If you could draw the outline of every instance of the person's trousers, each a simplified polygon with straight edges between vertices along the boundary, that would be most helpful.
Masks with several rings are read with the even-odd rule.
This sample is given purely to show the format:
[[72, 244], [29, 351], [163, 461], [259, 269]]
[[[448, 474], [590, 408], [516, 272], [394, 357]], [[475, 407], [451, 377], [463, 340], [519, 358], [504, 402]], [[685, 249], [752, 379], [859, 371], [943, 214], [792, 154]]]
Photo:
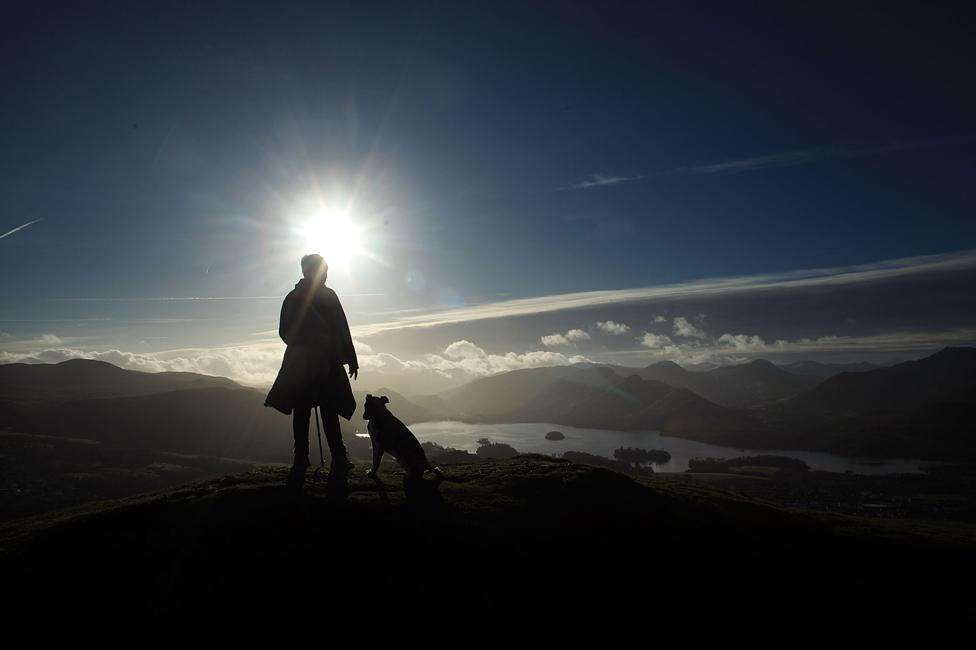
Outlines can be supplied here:
[[[310, 417], [314, 417], [312, 411], [314, 407], [308, 406], [295, 406], [293, 410], [293, 429], [295, 445], [294, 450], [296, 456], [300, 455], [307, 456], [309, 452], [309, 437]], [[342, 439], [338, 414], [326, 409], [321, 410], [322, 424], [329, 449], [332, 456], [342, 458], [346, 457], [346, 449]]]

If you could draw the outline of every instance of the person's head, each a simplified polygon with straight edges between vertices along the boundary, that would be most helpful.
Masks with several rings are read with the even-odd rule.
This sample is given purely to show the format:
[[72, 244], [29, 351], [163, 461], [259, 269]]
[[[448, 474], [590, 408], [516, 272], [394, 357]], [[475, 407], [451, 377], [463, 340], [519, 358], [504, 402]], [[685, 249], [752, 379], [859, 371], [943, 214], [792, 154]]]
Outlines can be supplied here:
[[325, 282], [327, 276], [328, 266], [323, 257], [317, 254], [307, 254], [301, 258], [301, 266], [304, 277], [309, 281], [317, 284]]

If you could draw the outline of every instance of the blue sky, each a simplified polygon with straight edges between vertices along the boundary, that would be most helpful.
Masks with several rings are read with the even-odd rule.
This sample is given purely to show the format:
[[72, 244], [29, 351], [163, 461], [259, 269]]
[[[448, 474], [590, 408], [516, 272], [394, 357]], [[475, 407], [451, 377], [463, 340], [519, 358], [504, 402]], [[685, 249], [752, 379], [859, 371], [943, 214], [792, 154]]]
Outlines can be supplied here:
[[[968, 340], [973, 322], [970, 252], [976, 248], [976, 97], [972, 16], [932, 6], [878, 7], [699, 4], [450, 3], [278, 3], [136, 8], [128, 4], [32, 9], [4, 21], [0, 116], [0, 350], [7, 360], [44, 360], [109, 353], [131, 367], [218, 370], [260, 383], [267, 374], [234, 365], [250, 355], [273, 367], [281, 355], [273, 336], [281, 298], [294, 284], [307, 243], [298, 232], [310, 204], [348, 207], [364, 249], [329, 274], [380, 375], [386, 356], [431, 370], [453, 342], [468, 341], [489, 358], [545, 353], [533, 364], [581, 357], [643, 363], [666, 354], [686, 361], [724, 353], [785, 356], [789, 350], [732, 345], [737, 335], [792, 343], [829, 337], [887, 337], [886, 348], [795, 348], [808, 356], [912, 356], [927, 348]], [[502, 315], [512, 300], [681, 284], [818, 269], [847, 278], [848, 267], [908, 258], [928, 285], [906, 295], [903, 274], [836, 288], [789, 288], [792, 302], [727, 296], [684, 306], [645, 296], [632, 307], [562, 306], [551, 312], [483, 319], [484, 311], [469, 312], [463, 324], [367, 329], [418, 315], [497, 304]], [[818, 304], [819, 325], [788, 319], [796, 304]], [[624, 319], [630, 331], [601, 340], [597, 323]], [[542, 336], [584, 330], [591, 338], [544, 346]], [[697, 318], [704, 337], [678, 335], [675, 318]], [[950, 266], [931, 271], [924, 256], [957, 254]], [[670, 337], [672, 346], [648, 347], [644, 333]], [[873, 304], [872, 318], [848, 313]]]

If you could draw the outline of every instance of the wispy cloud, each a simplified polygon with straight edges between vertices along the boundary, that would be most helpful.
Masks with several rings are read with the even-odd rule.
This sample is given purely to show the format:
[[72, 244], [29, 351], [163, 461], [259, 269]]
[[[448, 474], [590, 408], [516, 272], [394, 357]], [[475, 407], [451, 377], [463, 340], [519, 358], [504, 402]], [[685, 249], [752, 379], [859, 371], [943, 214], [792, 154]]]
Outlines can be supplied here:
[[37, 219], [33, 220], [16, 227], [0, 235], [0, 239], [3, 239], [29, 226], [42, 220], [42, 217]]
[[11, 323], [31, 323], [52, 322], [73, 323], [97, 321], [111, 321], [116, 319], [108, 318], [76, 318], [74, 319], [0, 319], [0, 322]]
[[[266, 296], [185, 296], [137, 297], [83, 297], [49, 298], [44, 300], [51, 302], [154, 302], [187, 301], [221, 301], [244, 300], [282, 300], [284, 295], [268, 295]], [[342, 298], [384, 296], [384, 293], [343, 293]]]
[[838, 151], [827, 148], [815, 148], [804, 150], [772, 154], [714, 163], [679, 169], [673, 171], [681, 173], [704, 174], [739, 173], [764, 169], [786, 167], [813, 163], [822, 161], [839, 156]]
[[[706, 279], [681, 283], [640, 288], [569, 293], [503, 301], [407, 316], [395, 320], [357, 325], [352, 328], [355, 335], [364, 337], [386, 331], [432, 327], [466, 322], [623, 304], [632, 304], [689, 297], [724, 296], [760, 291], [842, 286], [890, 280], [901, 277], [940, 272], [952, 272], [976, 268], [976, 249], [959, 252], [903, 258], [858, 265], [800, 270], [788, 272]], [[277, 330], [267, 330], [259, 335], [277, 335]]]
[[831, 160], [860, 158], [967, 143], [976, 140], [976, 135], [971, 134], [960, 136], [923, 140], [907, 141], [868, 146], [826, 146], [754, 156], [670, 169], [656, 172], [625, 175], [594, 174], [587, 178], [571, 185], [571, 189], [585, 189], [672, 175], [736, 174], [767, 169], [783, 168], [825, 162]]
[[588, 177], [571, 185], [571, 189], [583, 189], [606, 186], [641, 180], [647, 177], [646, 175], [615, 176], [599, 173], [594, 173]]

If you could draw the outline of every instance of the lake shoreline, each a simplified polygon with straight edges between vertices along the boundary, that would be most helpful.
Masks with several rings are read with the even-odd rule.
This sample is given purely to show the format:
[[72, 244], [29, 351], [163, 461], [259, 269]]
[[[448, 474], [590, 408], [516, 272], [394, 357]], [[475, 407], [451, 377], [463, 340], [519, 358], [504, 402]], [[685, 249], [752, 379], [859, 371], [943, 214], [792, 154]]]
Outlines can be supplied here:
[[[411, 428], [422, 442], [429, 441], [445, 446], [472, 452], [477, 450], [477, 441], [482, 438], [511, 445], [521, 453], [540, 453], [560, 456], [566, 451], [580, 451], [612, 458], [614, 449], [621, 447], [636, 447], [648, 449], [664, 449], [673, 455], [669, 463], [653, 467], [657, 473], [680, 473], [688, 470], [687, 461], [691, 458], [729, 458], [760, 455], [777, 455], [803, 460], [814, 470], [844, 473], [849, 471], [859, 474], [917, 474], [926, 472], [923, 468], [945, 465], [946, 461], [917, 458], [885, 458], [844, 456], [824, 451], [757, 447], [731, 447], [706, 443], [683, 437], [664, 435], [657, 431], [639, 430], [592, 429], [547, 422], [489, 423], [457, 420], [437, 420], [410, 424]], [[558, 441], [545, 439], [545, 434], [552, 430], [561, 431], [566, 439]]]

